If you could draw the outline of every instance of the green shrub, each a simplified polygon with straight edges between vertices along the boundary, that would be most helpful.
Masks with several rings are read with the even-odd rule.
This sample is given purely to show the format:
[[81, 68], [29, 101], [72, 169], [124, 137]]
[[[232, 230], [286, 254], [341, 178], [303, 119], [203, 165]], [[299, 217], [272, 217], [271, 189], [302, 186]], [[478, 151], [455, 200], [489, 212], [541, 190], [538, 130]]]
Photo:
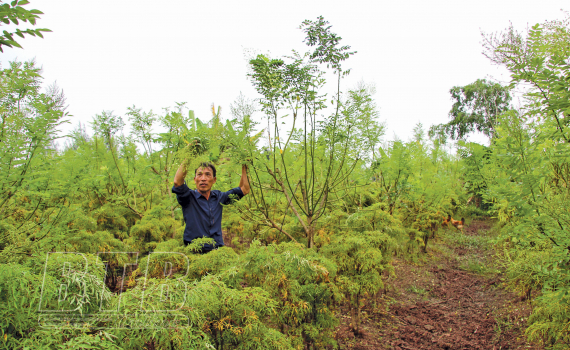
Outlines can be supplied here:
[[352, 319], [351, 327], [355, 334], [360, 334], [361, 321], [360, 317], [364, 299], [374, 295], [383, 287], [382, 276], [385, 269], [393, 270], [389, 263], [393, 246], [393, 240], [385, 233], [378, 231], [367, 231], [363, 232], [350, 232], [334, 236], [330, 244], [322, 248], [322, 254], [336, 263], [338, 271], [335, 281], [340, 290], [349, 301]]
[[311, 249], [306, 249], [303, 245], [294, 243], [283, 243], [276, 245], [262, 246], [259, 241], [254, 241], [248, 251], [244, 256], [239, 275], [248, 286], [254, 286], [262, 288], [269, 293], [270, 297], [276, 301], [276, 311], [272, 316], [272, 321], [278, 329], [289, 337], [295, 347], [306, 345], [321, 348], [335, 344], [334, 337], [334, 329], [339, 324], [334, 314], [335, 306], [340, 300], [341, 295], [333, 281], [336, 275], [336, 266], [333, 262]]

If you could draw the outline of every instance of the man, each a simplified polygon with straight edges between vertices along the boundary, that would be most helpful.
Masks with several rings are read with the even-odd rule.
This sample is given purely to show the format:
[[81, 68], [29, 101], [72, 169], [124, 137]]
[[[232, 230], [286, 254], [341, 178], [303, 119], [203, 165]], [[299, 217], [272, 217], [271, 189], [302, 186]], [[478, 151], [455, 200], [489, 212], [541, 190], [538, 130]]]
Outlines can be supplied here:
[[233, 199], [240, 199], [249, 193], [250, 188], [247, 176], [247, 169], [246, 165], [242, 165], [242, 173], [239, 187], [234, 188], [226, 192], [222, 192], [218, 190], [211, 190], [212, 186], [216, 183], [216, 169], [213, 164], [203, 162], [195, 171], [194, 181], [196, 186], [196, 190], [192, 190], [186, 185], [184, 180], [186, 176], [186, 164], [183, 162], [177, 171], [174, 180], [174, 185], [171, 191], [176, 194], [178, 202], [182, 206], [183, 214], [186, 225], [183, 238], [185, 244], [188, 245], [195, 238], [207, 237], [215, 239], [215, 245], [205, 244], [201, 253], [206, 253], [217, 247], [224, 245], [222, 234], [221, 225], [223, 205], [232, 203]]

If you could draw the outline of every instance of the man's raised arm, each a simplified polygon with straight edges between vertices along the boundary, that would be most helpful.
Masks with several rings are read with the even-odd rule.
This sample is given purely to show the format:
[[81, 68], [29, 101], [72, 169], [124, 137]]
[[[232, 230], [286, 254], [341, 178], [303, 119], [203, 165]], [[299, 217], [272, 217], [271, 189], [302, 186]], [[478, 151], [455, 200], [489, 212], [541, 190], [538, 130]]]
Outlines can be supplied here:
[[247, 165], [243, 164], [242, 167], [242, 173], [239, 186], [243, 194], [243, 195], [247, 195], [250, 191], [250, 187], [247, 174]]
[[[184, 184], [186, 175], [187, 173], [187, 168], [189, 160], [190, 159], [187, 159], [182, 162], [175, 175], [174, 181], [173, 183], [175, 187], [178, 187]], [[186, 149], [192, 150], [191, 149], [196, 147], [200, 144], [198, 140], [194, 140], [194, 141], [187, 145]]]
[[187, 161], [183, 161], [177, 171], [175, 175], [174, 182], [174, 187], [178, 187], [184, 184], [185, 179], [187, 172]]

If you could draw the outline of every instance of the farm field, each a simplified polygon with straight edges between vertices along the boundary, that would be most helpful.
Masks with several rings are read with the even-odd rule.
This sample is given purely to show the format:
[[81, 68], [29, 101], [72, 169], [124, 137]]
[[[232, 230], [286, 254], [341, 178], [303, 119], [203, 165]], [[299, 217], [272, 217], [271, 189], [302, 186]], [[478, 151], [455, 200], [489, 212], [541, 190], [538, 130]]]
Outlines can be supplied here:
[[[570, 14], [566, 18], [538, 23], [520, 32], [512, 26], [481, 36], [483, 56], [510, 74], [507, 82], [481, 77], [466, 85], [449, 86], [450, 106], [447, 123], [410, 125], [412, 138], [386, 140], [387, 126], [381, 122], [373, 84], [362, 82], [347, 87], [351, 60], [357, 53], [322, 15], [300, 22], [304, 50], [281, 56], [258, 53], [247, 58], [247, 78], [256, 97], [241, 95], [226, 109], [212, 103], [208, 117], [198, 116], [188, 103], [177, 103], [159, 112], [131, 105], [124, 114], [104, 109], [63, 136], [61, 128], [72, 120], [63, 91], [55, 84], [46, 86], [40, 62], [15, 60], [0, 68], [0, 349], [236, 349], [314, 350], [319, 349], [570, 349], [570, 79]], [[23, 23], [33, 25], [44, 14], [24, 0], [0, 4], [0, 20], [11, 26], [0, 34], [0, 49], [20, 48], [20, 41], [50, 33], [48, 29], [20, 29]], [[468, 141], [475, 132], [487, 142]]]
[[434, 244], [433, 252], [420, 261], [414, 262], [398, 260], [394, 261], [396, 276], [389, 284], [389, 289], [377, 300], [369, 302], [363, 309], [367, 319], [364, 323], [364, 337], [357, 339], [349, 330], [350, 316], [342, 316], [337, 336], [340, 348], [349, 349], [544, 349], [541, 345], [529, 343], [524, 336], [527, 321], [532, 309], [530, 301], [505, 288], [505, 277], [499, 270], [489, 270], [486, 266], [491, 266], [494, 253], [489, 242], [494, 236], [489, 231], [492, 223], [488, 218], [473, 220], [466, 228], [464, 234], [453, 231], [442, 232]]

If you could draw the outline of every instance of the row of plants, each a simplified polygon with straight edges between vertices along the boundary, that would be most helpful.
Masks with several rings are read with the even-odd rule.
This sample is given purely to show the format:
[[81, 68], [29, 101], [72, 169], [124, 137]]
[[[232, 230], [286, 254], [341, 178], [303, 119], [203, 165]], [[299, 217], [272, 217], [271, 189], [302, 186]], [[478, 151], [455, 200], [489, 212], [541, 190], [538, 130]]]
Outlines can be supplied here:
[[[526, 333], [529, 339], [558, 350], [570, 346], [570, 250], [569, 225], [570, 143], [570, 19], [544, 22], [520, 33], [512, 29], [483, 36], [484, 52], [491, 61], [510, 70], [511, 82], [507, 85], [483, 79], [451, 89], [451, 122], [430, 127], [427, 133], [421, 123], [415, 126], [412, 140], [383, 141], [385, 127], [378, 119], [373, 86], [361, 83], [347, 90], [342, 83], [351, 70], [344, 66], [353, 53], [322, 17], [301, 24], [309, 51], [281, 57], [257, 56], [250, 60], [249, 78], [260, 96], [254, 101], [241, 96], [230, 106], [230, 117], [224, 119], [220, 108], [213, 107], [208, 123], [200, 119], [182, 103], [158, 113], [131, 106], [123, 116], [105, 110], [91, 119], [91, 133], [81, 123], [65, 138], [57, 131], [70, 117], [65, 108], [65, 96], [55, 85], [43, 89], [41, 72], [35, 62], [14, 62], [0, 71], [0, 347], [8, 349], [62, 348], [139, 349], [143, 348], [288, 349], [336, 348], [335, 334], [342, 310], [349, 310], [353, 334], [362, 335], [362, 307], [384, 290], [387, 277], [394, 274], [391, 261], [394, 256], [414, 259], [428, 251], [445, 216], [489, 215], [498, 219], [500, 235], [494, 242], [500, 264], [513, 288], [531, 300], [534, 307]], [[227, 246], [204, 255], [195, 253], [204, 240], [183, 246], [183, 216], [171, 189], [175, 171], [184, 161], [190, 172], [202, 161], [212, 161], [218, 169], [217, 189], [227, 190], [239, 183], [241, 164], [248, 164], [251, 194], [225, 209], [223, 222]], [[10, 18], [37, 18], [38, 13], [21, 10], [22, 1], [3, 7]], [[490, 138], [489, 146], [463, 141], [474, 130]], [[13, 38], [5, 33], [0, 45], [15, 46]], [[457, 153], [450, 145], [450, 140], [457, 140]], [[518, 92], [518, 105], [511, 102]], [[123, 131], [128, 119], [130, 132]]]
[[[491, 137], [489, 146], [473, 143], [459, 142], [459, 153], [463, 159], [465, 187], [499, 223], [500, 235], [495, 243], [499, 261], [511, 286], [525, 298], [532, 300], [533, 310], [526, 333], [529, 339], [540, 342], [547, 348], [566, 349], [570, 346], [570, 238], [568, 234], [570, 215], [568, 208], [570, 176], [570, 84], [570, 16], [562, 20], [546, 21], [519, 33], [512, 26], [499, 33], [483, 35], [484, 53], [492, 62], [509, 70], [512, 79], [507, 86], [481, 79], [467, 86], [452, 89], [452, 96], [457, 101], [450, 114], [454, 119], [449, 123], [430, 128], [431, 136], [442, 139], [446, 137], [458, 138], [471, 130], [477, 129]], [[518, 104], [511, 104], [512, 95], [518, 96]]]
[[[302, 24], [310, 52], [277, 59], [261, 56], [251, 59], [251, 80], [262, 96], [257, 105], [241, 96], [231, 107], [232, 118], [222, 119], [221, 110], [213, 107], [210, 122], [203, 122], [182, 104], [158, 114], [130, 106], [125, 116], [132, 126], [129, 135], [124, 135], [124, 118], [106, 110], [92, 118], [92, 136], [80, 123], [67, 139], [58, 141], [58, 127], [68, 119], [64, 95], [55, 87], [42, 89], [41, 73], [34, 62], [14, 62], [0, 72], [2, 113], [0, 191], [0, 289], [2, 348], [209, 348], [223, 349], [254, 348], [274, 349], [336, 347], [335, 333], [342, 304], [350, 309], [354, 334], [361, 334], [361, 307], [384, 288], [383, 279], [392, 273], [391, 260], [394, 255], [414, 257], [426, 249], [434, 227], [465, 198], [461, 180], [461, 161], [447, 153], [438, 141], [427, 140], [421, 124], [416, 127], [414, 140], [381, 143], [384, 127], [379, 123], [371, 86], [361, 84], [343, 93], [339, 84], [349, 71], [340, 65], [352, 54], [322, 17]], [[185, 160], [190, 170], [203, 160], [214, 162], [218, 169], [217, 189], [229, 189], [239, 182], [241, 164], [248, 164], [252, 193], [225, 210], [223, 223], [231, 248], [224, 247], [205, 255], [195, 254], [199, 243], [182, 246], [183, 218], [171, 189], [175, 170]], [[336, 79], [337, 90], [331, 97], [323, 93], [327, 65]], [[252, 113], [261, 110], [268, 127], [254, 121]], [[161, 325], [148, 329], [132, 322], [141, 319]]]

